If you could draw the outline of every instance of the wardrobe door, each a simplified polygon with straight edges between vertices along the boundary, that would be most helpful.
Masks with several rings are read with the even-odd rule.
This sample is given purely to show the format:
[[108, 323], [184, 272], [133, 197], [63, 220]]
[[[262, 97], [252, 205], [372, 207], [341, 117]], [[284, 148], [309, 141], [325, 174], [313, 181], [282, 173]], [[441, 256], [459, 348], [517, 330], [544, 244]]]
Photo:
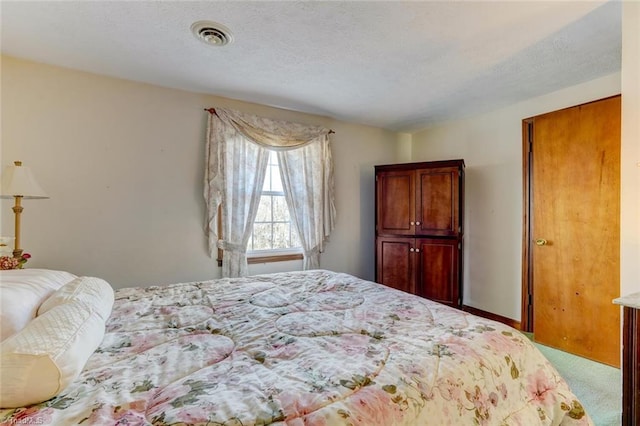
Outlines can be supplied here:
[[413, 235], [415, 228], [415, 202], [414, 198], [415, 188], [415, 177], [413, 170], [397, 170], [395, 171], [388, 171], [378, 172], [376, 176], [376, 230], [378, 235]]
[[433, 238], [421, 238], [416, 240], [416, 246], [418, 262], [416, 266], [417, 291], [420, 296], [455, 307], [460, 306], [460, 260], [461, 242], [455, 239]]
[[460, 217], [460, 173], [458, 167], [441, 167], [420, 169], [416, 171], [417, 176], [416, 195], [416, 235], [442, 236], [457, 237], [462, 233]]
[[415, 280], [415, 242], [414, 238], [382, 237], [376, 238], [376, 282], [386, 285], [393, 288], [414, 294], [416, 293]]

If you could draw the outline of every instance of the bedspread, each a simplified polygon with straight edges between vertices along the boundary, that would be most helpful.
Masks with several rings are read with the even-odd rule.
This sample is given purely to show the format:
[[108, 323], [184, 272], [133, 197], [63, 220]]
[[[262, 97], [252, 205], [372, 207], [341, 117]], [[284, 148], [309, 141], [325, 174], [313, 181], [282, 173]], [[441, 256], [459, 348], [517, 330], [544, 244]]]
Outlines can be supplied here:
[[2, 424], [109, 425], [356, 425], [365, 426], [418, 425], [588, 425], [593, 424], [563, 379], [526, 337], [510, 327], [342, 273], [318, 270], [118, 290], [104, 341], [89, 360], [80, 377], [59, 396], [36, 406], [0, 411]]

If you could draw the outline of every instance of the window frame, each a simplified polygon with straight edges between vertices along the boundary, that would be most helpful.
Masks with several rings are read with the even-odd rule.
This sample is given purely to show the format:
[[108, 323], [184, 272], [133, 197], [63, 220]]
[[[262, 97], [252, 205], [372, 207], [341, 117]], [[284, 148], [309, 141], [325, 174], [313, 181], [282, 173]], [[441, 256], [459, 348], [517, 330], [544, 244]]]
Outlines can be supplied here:
[[[251, 252], [247, 251], [247, 264], [253, 264], [279, 262], [285, 261], [300, 260], [304, 259], [303, 254], [302, 247], [296, 247], [292, 248], [283, 248], [260, 250], [252, 250]], [[218, 231], [218, 235], [222, 238], [222, 203], [218, 208], [218, 221], [217, 225]], [[285, 194], [278, 191], [269, 190], [267, 191], [261, 191], [261, 195], [276, 196], [280, 196]], [[222, 265], [222, 260], [224, 253], [224, 249], [218, 248], [217, 264], [220, 268]], [[294, 227], [294, 225], [290, 218], [289, 224]], [[265, 223], [283, 223], [281, 222], [275, 222], [262, 222]], [[278, 161], [278, 163], [278, 169], [280, 166]]]

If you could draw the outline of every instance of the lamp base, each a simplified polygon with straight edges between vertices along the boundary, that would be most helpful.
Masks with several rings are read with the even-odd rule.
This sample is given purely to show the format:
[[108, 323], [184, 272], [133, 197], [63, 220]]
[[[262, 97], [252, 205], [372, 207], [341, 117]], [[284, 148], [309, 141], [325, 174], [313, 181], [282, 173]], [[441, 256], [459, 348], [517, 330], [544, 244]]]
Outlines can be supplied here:
[[13, 258], [21, 258], [23, 250], [20, 248], [20, 226], [21, 222], [20, 220], [23, 209], [21, 203], [23, 196], [14, 196], [15, 203], [12, 209], [14, 213], [15, 219], [15, 243], [13, 253]]

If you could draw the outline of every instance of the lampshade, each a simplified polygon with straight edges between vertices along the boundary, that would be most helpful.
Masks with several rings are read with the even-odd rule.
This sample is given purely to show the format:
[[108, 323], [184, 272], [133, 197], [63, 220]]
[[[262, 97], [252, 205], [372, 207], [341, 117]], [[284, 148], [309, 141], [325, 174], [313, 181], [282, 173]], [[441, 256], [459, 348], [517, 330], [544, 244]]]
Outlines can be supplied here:
[[0, 198], [11, 198], [18, 196], [28, 199], [36, 199], [49, 198], [42, 188], [38, 184], [32, 174], [30, 169], [22, 165], [21, 161], [15, 161], [13, 165], [5, 167], [2, 177], [2, 183], [1, 187]]

